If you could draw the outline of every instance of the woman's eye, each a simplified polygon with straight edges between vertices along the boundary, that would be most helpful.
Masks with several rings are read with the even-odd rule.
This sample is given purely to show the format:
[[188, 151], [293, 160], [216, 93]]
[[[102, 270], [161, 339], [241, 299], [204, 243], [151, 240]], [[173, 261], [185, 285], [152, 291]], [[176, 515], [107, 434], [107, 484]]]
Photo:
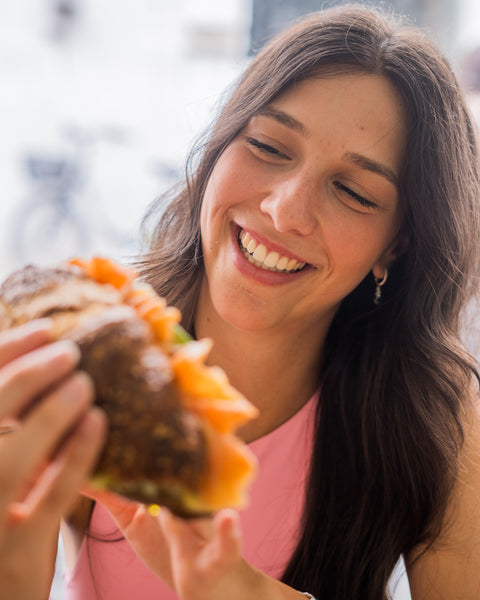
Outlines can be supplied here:
[[379, 206], [375, 202], [371, 201], [360, 195], [355, 192], [343, 184], [339, 182], [335, 182], [335, 186], [340, 190], [345, 193], [357, 202], [362, 206], [366, 208], [376, 208]]
[[262, 153], [270, 156], [271, 157], [277, 157], [283, 159], [290, 160], [290, 157], [276, 148], [257, 139], [251, 137], [247, 137], [247, 143], [257, 149]]

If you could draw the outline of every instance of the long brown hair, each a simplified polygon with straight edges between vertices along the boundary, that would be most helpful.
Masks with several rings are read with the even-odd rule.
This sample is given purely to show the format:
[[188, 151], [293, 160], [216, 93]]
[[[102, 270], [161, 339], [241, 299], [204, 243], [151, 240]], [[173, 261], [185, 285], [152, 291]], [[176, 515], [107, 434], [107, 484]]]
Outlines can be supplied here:
[[477, 146], [471, 121], [455, 78], [447, 62], [422, 34], [374, 10], [355, 5], [314, 13], [273, 40], [250, 64], [206, 139], [191, 159], [192, 175], [168, 203], [156, 202], [147, 218], [156, 222], [149, 249], [140, 264], [144, 278], [183, 311], [185, 327], [191, 328], [203, 268], [199, 220], [200, 208], [205, 186], [218, 157], [253, 115], [294, 83], [310, 77], [331, 77], [344, 72], [379, 74], [391, 80], [404, 104], [409, 125], [406, 158], [399, 182], [405, 215], [404, 234], [408, 242], [405, 251], [392, 267], [380, 307], [373, 304], [374, 280], [369, 275], [343, 302], [331, 326], [326, 343], [326, 360], [319, 375], [322, 391], [301, 539], [282, 578], [286, 583], [330, 600], [385, 599], [388, 580], [399, 556], [421, 543], [432, 544], [442, 527], [446, 506], [456, 475], [458, 453], [463, 441], [461, 409], [472, 374], [477, 375], [475, 361], [465, 352], [459, 338], [460, 318], [473, 290], [479, 264], [480, 200]]

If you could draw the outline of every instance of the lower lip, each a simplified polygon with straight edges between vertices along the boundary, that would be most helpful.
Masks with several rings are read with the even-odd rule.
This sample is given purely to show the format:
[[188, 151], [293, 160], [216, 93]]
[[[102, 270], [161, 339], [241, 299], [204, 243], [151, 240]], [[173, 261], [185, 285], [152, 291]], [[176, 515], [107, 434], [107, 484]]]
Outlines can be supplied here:
[[265, 285], [273, 286], [284, 285], [296, 281], [307, 273], [310, 268], [307, 264], [302, 270], [291, 273], [279, 272], [265, 270], [254, 265], [247, 259], [240, 249], [238, 241], [238, 237], [241, 230], [238, 226], [232, 224], [231, 230], [232, 240], [233, 262], [237, 269], [245, 276]]

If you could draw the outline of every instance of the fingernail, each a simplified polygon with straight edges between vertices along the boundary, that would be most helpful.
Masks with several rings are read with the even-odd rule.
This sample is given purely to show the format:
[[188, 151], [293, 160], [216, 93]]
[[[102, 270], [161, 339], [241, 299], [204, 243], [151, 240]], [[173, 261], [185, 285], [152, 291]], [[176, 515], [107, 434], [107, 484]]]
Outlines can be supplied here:
[[84, 438], [90, 438], [99, 434], [99, 431], [105, 431], [106, 425], [106, 419], [105, 415], [102, 410], [101, 410], [96, 407], [92, 407], [91, 409], [84, 419], [80, 427], [79, 434]]
[[46, 341], [52, 341], [52, 333], [53, 323], [51, 319], [47, 318], [33, 320], [19, 326], [18, 331], [21, 336], [34, 336], [37, 334], [42, 334], [46, 337]]
[[20, 525], [26, 521], [30, 515], [30, 512], [27, 507], [24, 503], [16, 502], [11, 502], [7, 509], [6, 518], [7, 525], [12, 526], [16, 526]]
[[73, 365], [77, 364], [80, 360], [81, 356], [80, 350], [77, 344], [69, 340], [61, 340], [51, 344], [46, 350], [47, 352], [50, 351], [55, 356], [65, 356], [70, 359]]
[[50, 330], [53, 324], [52, 319], [47, 317], [35, 319], [26, 323], [21, 327], [23, 327], [28, 330], [39, 330], [37, 329], [46, 330]]
[[93, 382], [91, 378], [87, 373], [83, 372], [75, 372], [67, 381], [66, 385], [73, 388], [72, 392], [75, 394], [77, 393], [86, 394], [93, 396], [94, 392], [94, 387]]
[[27, 322], [9, 329], [5, 329], [1, 333], [4, 339], [13, 342], [23, 340], [28, 337], [39, 333], [43, 333], [42, 339], [38, 341], [44, 342], [49, 341], [48, 338], [51, 328], [51, 320], [47, 318], [43, 319], [39, 319]]

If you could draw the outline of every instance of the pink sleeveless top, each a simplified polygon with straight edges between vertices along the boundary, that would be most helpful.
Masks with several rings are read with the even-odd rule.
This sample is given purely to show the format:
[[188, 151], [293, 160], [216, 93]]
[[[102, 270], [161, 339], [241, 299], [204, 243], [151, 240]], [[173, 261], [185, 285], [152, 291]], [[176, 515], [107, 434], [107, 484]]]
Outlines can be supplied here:
[[[259, 467], [258, 474], [250, 490], [250, 501], [248, 506], [240, 515], [243, 537], [243, 556], [251, 564], [275, 578], [280, 577], [297, 543], [305, 493], [305, 484], [312, 447], [314, 417], [317, 395], [316, 393], [292, 418], [265, 436], [248, 445], [258, 459]], [[108, 541], [123, 537], [103, 507], [96, 504], [91, 521], [91, 535], [101, 539], [84, 539], [74, 570], [65, 577], [67, 596], [68, 600], [131, 600], [136, 597], [145, 600], [177, 600], [177, 596], [154, 575], [135, 554], [126, 541]]]

